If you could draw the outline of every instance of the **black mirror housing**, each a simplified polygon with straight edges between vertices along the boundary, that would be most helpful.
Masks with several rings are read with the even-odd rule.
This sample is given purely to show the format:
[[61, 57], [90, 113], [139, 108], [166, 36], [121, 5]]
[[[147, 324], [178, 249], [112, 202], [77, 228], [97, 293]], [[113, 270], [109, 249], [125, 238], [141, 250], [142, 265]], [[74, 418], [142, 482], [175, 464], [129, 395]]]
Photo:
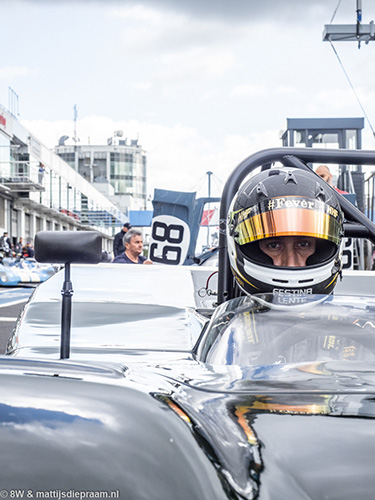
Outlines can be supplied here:
[[97, 231], [40, 231], [35, 236], [35, 258], [38, 262], [45, 263], [65, 264], [70, 263], [95, 264], [99, 263], [102, 258], [102, 235]]

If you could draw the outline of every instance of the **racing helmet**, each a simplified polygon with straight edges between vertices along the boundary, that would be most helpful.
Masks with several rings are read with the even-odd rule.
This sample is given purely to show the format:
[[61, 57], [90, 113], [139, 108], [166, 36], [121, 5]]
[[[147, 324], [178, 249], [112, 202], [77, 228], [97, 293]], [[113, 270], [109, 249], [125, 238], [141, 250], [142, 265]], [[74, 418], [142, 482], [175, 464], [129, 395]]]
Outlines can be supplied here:
[[[239, 287], [247, 294], [270, 292], [292, 294], [328, 294], [332, 291], [342, 270], [341, 253], [341, 244], [343, 233], [343, 214], [335, 191], [323, 180], [313, 173], [295, 168], [282, 167], [269, 169], [256, 174], [241, 186], [229, 209], [227, 225], [227, 240], [229, 259], [232, 272]], [[260, 249], [259, 242], [267, 238], [274, 238], [280, 236], [307, 236], [315, 238], [315, 252], [307, 258], [305, 265], [301, 267], [286, 267], [274, 265], [273, 260]]]

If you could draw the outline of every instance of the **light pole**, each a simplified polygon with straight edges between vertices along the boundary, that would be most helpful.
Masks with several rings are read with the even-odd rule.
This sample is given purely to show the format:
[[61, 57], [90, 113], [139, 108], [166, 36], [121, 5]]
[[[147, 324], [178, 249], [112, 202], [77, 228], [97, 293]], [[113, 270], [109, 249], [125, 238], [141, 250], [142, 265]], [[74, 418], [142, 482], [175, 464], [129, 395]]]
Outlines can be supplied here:
[[[207, 216], [207, 250], [210, 246], [209, 241], [210, 232], [209, 227], [210, 229], [209, 223], [210, 207], [210, 203], [208, 203]], [[208, 176], [208, 198], [212, 197], [211, 196], [211, 175], [214, 173], [211, 171], [207, 171], [206, 173]]]

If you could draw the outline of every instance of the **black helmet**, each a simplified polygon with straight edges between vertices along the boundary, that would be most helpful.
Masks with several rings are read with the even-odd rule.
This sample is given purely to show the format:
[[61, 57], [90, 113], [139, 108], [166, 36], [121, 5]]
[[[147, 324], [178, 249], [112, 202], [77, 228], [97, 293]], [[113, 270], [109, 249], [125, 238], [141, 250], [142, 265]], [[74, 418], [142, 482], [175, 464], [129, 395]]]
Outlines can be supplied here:
[[[313, 173], [299, 169], [283, 167], [279, 169], [273, 168], [259, 173], [243, 184], [232, 202], [228, 215], [227, 236], [229, 258], [232, 271], [237, 282], [241, 289], [250, 294], [264, 292], [329, 294], [333, 290], [342, 267], [341, 258], [341, 241], [343, 234], [343, 216], [336, 193], [328, 184]], [[274, 265], [273, 260], [260, 249], [258, 241], [279, 236], [307, 236], [315, 238], [315, 252], [306, 260], [304, 267], [283, 267]]]

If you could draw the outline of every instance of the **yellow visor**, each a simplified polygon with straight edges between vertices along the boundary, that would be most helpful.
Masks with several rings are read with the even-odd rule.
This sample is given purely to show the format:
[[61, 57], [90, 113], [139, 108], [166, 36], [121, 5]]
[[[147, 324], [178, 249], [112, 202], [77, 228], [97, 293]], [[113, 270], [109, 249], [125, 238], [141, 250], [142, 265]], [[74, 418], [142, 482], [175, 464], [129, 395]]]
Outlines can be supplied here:
[[339, 244], [342, 230], [343, 217], [341, 211], [318, 200], [295, 196], [285, 196], [266, 200], [232, 215], [235, 222], [234, 239], [240, 246], [261, 239], [273, 237], [298, 235], [319, 238], [331, 241], [337, 245]]

